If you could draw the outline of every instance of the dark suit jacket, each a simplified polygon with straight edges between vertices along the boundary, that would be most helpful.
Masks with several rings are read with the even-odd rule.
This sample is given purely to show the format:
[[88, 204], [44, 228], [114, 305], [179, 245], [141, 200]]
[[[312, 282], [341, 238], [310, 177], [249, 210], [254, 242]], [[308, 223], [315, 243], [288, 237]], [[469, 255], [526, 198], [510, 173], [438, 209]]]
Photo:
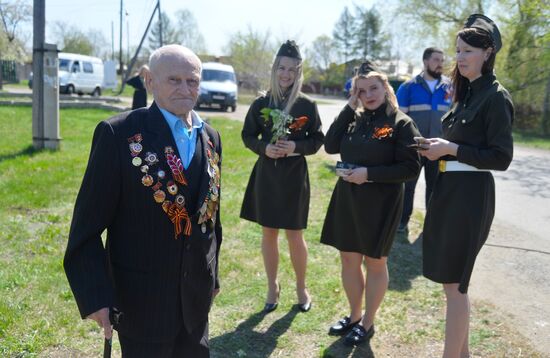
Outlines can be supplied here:
[[[177, 148], [170, 129], [157, 106], [149, 107], [121, 114], [100, 123], [95, 130], [88, 166], [76, 201], [64, 263], [66, 274], [83, 318], [103, 307], [116, 307], [124, 313], [123, 321], [114, 327], [126, 336], [149, 341], [167, 341], [174, 338], [183, 325], [189, 331], [207, 319], [212, 300], [213, 289], [219, 286], [217, 277], [218, 267], [217, 261], [223, 234], [217, 210], [214, 223], [210, 220], [203, 228], [197, 222], [198, 210], [208, 195], [209, 182], [207, 150], [215, 150], [221, 159], [221, 143], [219, 134], [206, 123], [197, 142], [197, 148], [193, 161], [201, 160], [195, 163], [198, 193], [188, 196], [183, 187], [178, 190], [188, 198], [194, 196], [198, 202], [186, 204], [192, 217], [192, 232], [190, 236], [180, 235], [176, 240], [174, 226], [161, 205], [154, 200], [152, 188], [143, 185], [141, 180], [144, 175], [139, 166], [133, 165], [128, 138], [140, 133], [142, 137], [142, 159], [148, 151], [157, 154], [159, 162], [150, 166], [149, 173], [163, 169], [167, 176], [160, 181], [168, 199], [173, 199], [166, 190], [168, 180], [174, 180], [164, 156], [166, 146], [171, 146], [177, 154]], [[100, 235], [107, 230], [105, 247]]]

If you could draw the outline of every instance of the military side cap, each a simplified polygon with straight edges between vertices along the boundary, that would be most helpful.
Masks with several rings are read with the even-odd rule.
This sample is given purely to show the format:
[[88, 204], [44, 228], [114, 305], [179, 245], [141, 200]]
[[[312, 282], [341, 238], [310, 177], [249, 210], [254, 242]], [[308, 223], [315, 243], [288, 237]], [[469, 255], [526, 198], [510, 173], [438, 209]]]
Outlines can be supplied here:
[[499, 51], [502, 47], [501, 36], [500, 32], [496, 24], [491, 19], [484, 15], [480, 14], [471, 14], [468, 18], [463, 28], [476, 28], [486, 32], [489, 34], [494, 44], [495, 53]]
[[372, 62], [368, 60], [365, 60], [359, 67], [357, 75], [366, 75], [371, 72], [381, 72], [376, 65]]
[[302, 60], [302, 59], [298, 45], [292, 40], [288, 40], [283, 44], [282, 44], [276, 55], [277, 56], [283, 56], [293, 58], [300, 60]]

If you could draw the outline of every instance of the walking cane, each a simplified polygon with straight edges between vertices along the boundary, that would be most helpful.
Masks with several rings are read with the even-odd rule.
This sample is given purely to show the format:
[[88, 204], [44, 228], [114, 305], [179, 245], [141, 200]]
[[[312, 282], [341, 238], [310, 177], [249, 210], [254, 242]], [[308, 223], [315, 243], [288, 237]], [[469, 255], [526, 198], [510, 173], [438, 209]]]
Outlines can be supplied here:
[[[123, 313], [116, 308], [111, 308], [109, 312], [109, 317], [111, 324], [118, 325], [123, 317]], [[112, 342], [112, 335], [110, 339], [105, 338], [104, 341], [104, 345], [103, 358], [111, 358]]]

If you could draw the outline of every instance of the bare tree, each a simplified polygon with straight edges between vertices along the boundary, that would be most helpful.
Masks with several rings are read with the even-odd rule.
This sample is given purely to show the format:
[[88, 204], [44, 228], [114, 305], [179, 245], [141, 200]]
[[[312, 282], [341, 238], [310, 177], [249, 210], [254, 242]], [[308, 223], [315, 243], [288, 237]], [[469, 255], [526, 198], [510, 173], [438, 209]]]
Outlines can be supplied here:
[[203, 35], [201, 33], [197, 22], [193, 14], [189, 10], [185, 9], [183, 10], [179, 10], [176, 12], [177, 26], [178, 31], [180, 35], [180, 40], [182, 45], [187, 47], [191, 49], [196, 53], [206, 53], [206, 47]]
[[0, 16], [2, 23], [3, 29], [9, 42], [13, 42], [16, 38], [17, 29], [20, 24], [30, 21], [32, 18], [32, 8], [30, 4], [26, 1], [22, 0], [16, 0], [14, 1], [4, 1], [0, 2]]
[[255, 31], [250, 26], [246, 32], [238, 32], [231, 35], [226, 50], [228, 52], [238, 77], [245, 84], [255, 90], [266, 88], [269, 83], [271, 65], [274, 55], [274, 46], [271, 40], [271, 35], [269, 31], [263, 32]]
[[330, 36], [324, 35], [320, 35], [312, 42], [311, 47], [307, 50], [308, 56], [310, 60], [314, 67], [318, 70], [323, 71], [327, 69], [331, 63], [335, 61], [335, 56], [334, 49], [335, 45], [333, 40]]

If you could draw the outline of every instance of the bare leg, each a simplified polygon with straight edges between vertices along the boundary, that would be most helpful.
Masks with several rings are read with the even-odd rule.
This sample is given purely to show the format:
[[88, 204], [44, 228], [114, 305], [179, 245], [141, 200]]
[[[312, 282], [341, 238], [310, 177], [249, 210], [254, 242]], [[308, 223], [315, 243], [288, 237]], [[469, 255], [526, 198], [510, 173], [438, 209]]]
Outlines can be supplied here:
[[278, 236], [278, 229], [262, 227], [263, 232], [262, 245], [262, 252], [265, 270], [266, 272], [268, 288], [266, 303], [277, 303], [278, 300], [279, 288], [277, 280], [277, 276], [279, 259]]
[[363, 326], [368, 329], [373, 325], [374, 321], [375, 315], [383, 299], [389, 283], [389, 276], [387, 266], [387, 257], [383, 257], [379, 259], [367, 257], [365, 257], [367, 272], [365, 296], [365, 303], [366, 305], [365, 314], [362, 321]]
[[288, 242], [291, 261], [296, 275], [296, 288], [299, 304], [304, 304], [310, 301], [310, 296], [307, 290], [305, 280], [306, 276], [308, 252], [306, 243], [303, 237], [302, 230], [285, 230]]
[[341, 255], [342, 271], [341, 275], [344, 289], [349, 302], [351, 311], [350, 316], [351, 322], [355, 322], [361, 319], [362, 315], [362, 300], [365, 287], [365, 279], [361, 264], [363, 260], [363, 255], [355, 252], [345, 252], [341, 251], [340, 254]]
[[446, 322], [445, 331], [445, 344], [443, 358], [465, 358], [469, 357], [468, 339], [469, 323], [470, 307], [468, 295], [458, 291], [459, 283], [443, 284], [447, 300]]

